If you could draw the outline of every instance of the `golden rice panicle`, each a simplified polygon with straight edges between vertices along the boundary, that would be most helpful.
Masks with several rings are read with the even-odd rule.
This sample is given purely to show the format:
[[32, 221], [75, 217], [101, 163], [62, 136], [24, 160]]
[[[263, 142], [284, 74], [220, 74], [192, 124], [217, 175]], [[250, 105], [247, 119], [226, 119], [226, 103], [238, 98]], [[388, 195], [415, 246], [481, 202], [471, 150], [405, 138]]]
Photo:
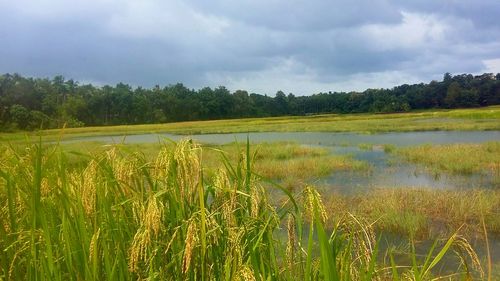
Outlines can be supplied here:
[[257, 218], [259, 215], [259, 209], [262, 198], [261, 194], [260, 193], [260, 188], [256, 186], [252, 186], [250, 193], [250, 204], [251, 202], [250, 209], [250, 214], [252, 218]]
[[141, 226], [143, 225], [144, 219], [143, 221], [145, 211], [145, 207], [142, 201], [143, 200], [134, 200], [132, 204], [132, 215], [133, 219], [136, 224], [136, 225]]
[[120, 183], [128, 184], [128, 185], [132, 184], [134, 173], [135, 175], [136, 161], [124, 159], [122, 158], [117, 158], [112, 162], [113, 166], [113, 170], [116, 180]]
[[193, 251], [197, 244], [198, 240], [198, 235], [197, 237], [198, 230], [195, 219], [191, 219], [188, 227], [185, 240], [185, 244], [182, 269], [183, 273], [187, 273], [190, 267]]
[[117, 149], [114, 145], [113, 147], [105, 152], [105, 156], [107, 160], [111, 163], [116, 159], [118, 154]]
[[81, 188], [81, 194], [82, 202], [86, 215], [90, 215], [94, 212], [96, 201], [97, 183], [98, 185], [98, 165], [95, 160], [91, 160], [88, 165], [83, 172], [83, 180]]
[[135, 173], [137, 165], [137, 159], [135, 158], [129, 159], [131, 158], [124, 157], [120, 155], [117, 147], [112, 147], [111, 149], [107, 150], [105, 154], [105, 158], [109, 164], [112, 168], [114, 177], [119, 183], [126, 184], [132, 184], [133, 177]]
[[243, 267], [242, 265], [238, 272], [236, 280], [241, 281], [256, 281], [256, 279], [253, 272], [250, 267], [249, 267], [245, 265]]
[[93, 260], [94, 257], [97, 257], [98, 247], [98, 242], [100, 235], [101, 228], [98, 228], [97, 232], [94, 233], [91, 239], [91, 241], [89, 247], [89, 260]]
[[484, 272], [479, 258], [476, 252], [472, 247], [472, 246], [466, 238], [462, 236], [457, 236], [454, 242], [454, 250], [461, 259], [463, 265], [467, 267], [467, 271], [469, 271], [468, 264], [467, 260], [469, 259], [473, 268], [480, 276], [482, 280], [484, 277]]
[[156, 179], [161, 180], [168, 180], [169, 171], [171, 166], [171, 162], [172, 156], [171, 150], [167, 147], [163, 147], [159, 152], [154, 162], [154, 173], [153, 173]]
[[[348, 213], [349, 214], [339, 222], [339, 226], [344, 232], [349, 234], [352, 240], [353, 247], [351, 252], [353, 263], [357, 263], [357, 267], [360, 268], [366, 266], [365, 270], [369, 270], [375, 247], [376, 240], [375, 239], [375, 232], [372, 226], [368, 222]], [[351, 278], [355, 280], [361, 278], [356, 274], [360, 273], [356, 270], [350, 272], [351, 274]]]
[[129, 271], [133, 272], [137, 272], [139, 268], [140, 261], [147, 261], [147, 251], [149, 246], [151, 242], [151, 235], [149, 230], [142, 227], [138, 229], [135, 235], [131, 246], [129, 250]]
[[148, 201], [147, 206], [143, 215], [143, 220], [145, 228], [152, 232], [156, 237], [159, 234], [161, 226], [162, 218], [162, 212], [163, 208], [162, 203], [157, 200], [155, 196], [151, 196]]
[[51, 189], [49, 181], [47, 177], [43, 177], [41, 181], [40, 192], [42, 197], [46, 197], [50, 195], [51, 193]]
[[163, 205], [158, 201], [156, 197], [152, 195], [146, 202], [141, 201], [137, 201], [132, 204], [133, 217], [136, 223], [140, 225], [135, 235], [131, 246], [129, 250], [129, 270], [132, 272], [137, 272], [140, 261], [146, 261], [148, 258], [148, 249], [152, 242], [152, 236], [157, 237], [161, 231], [163, 211]]
[[302, 197], [306, 216], [308, 216], [310, 220], [314, 219], [316, 212], [319, 216], [322, 222], [325, 223], [328, 218], [324, 205], [322, 202], [320, 194], [311, 186], [306, 186], [303, 192]]
[[228, 244], [225, 250], [224, 254], [226, 266], [229, 266], [229, 268], [240, 268], [242, 264], [242, 257], [244, 250], [242, 249], [243, 245], [242, 240], [245, 230], [243, 228], [231, 227], [228, 232]]
[[226, 171], [219, 169], [216, 175], [215, 174], [214, 185], [215, 191], [216, 193], [214, 205], [220, 206], [221, 211], [222, 215], [223, 221], [228, 227], [236, 226], [236, 219], [234, 213], [237, 205], [236, 198], [237, 194], [236, 189], [231, 187], [231, 183], [227, 175]]
[[295, 220], [294, 216], [292, 214], [288, 214], [287, 225], [287, 230], [288, 238], [286, 250], [286, 261], [288, 268], [289, 271], [292, 272], [294, 267], [295, 248], [296, 242]]
[[179, 186], [181, 196], [189, 201], [192, 201], [197, 189], [197, 185], [199, 182], [200, 177], [201, 167], [199, 159], [199, 154], [200, 149], [198, 145], [194, 144], [191, 139], [184, 139], [179, 142], [174, 152], [174, 159], [177, 165], [177, 182]]
[[217, 173], [215, 174], [214, 183], [214, 188], [215, 188], [217, 192], [223, 192], [230, 188], [231, 183], [227, 175], [226, 171], [222, 169], [218, 169]]
[[4, 149], [0, 148], [0, 169], [3, 170], [8, 170], [12, 169], [12, 163], [10, 163], [14, 160], [15, 156], [15, 152], [9, 147], [7, 147]]

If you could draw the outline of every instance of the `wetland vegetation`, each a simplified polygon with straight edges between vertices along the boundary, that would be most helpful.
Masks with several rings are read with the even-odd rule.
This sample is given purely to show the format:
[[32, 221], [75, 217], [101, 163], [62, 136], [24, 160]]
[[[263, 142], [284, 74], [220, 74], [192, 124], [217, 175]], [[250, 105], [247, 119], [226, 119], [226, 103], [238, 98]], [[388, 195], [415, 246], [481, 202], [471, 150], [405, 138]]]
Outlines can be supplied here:
[[430, 169], [436, 174], [444, 172], [456, 174], [484, 174], [492, 176], [496, 182], [500, 185], [500, 142], [488, 142], [477, 144], [461, 144], [433, 145], [429, 144], [413, 147], [400, 148], [395, 151], [396, 155], [402, 157], [408, 161], [421, 164]]
[[[419, 192], [376, 196], [380, 203], [358, 199], [364, 208], [349, 213], [351, 203], [345, 202], [344, 215], [332, 210], [343, 205], [324, 199], [309, 184], [293, 192], [274, 184], [269, 185], [253, 170], [255, 158], [248, 144], [237, 150], [233, 162], [224, 152], [219, 154], [222, 167], [209, 176], [204, 176], [205, 150], [192, 141], [184, 140], [177, 144], [160, 145], [158, 154], [150, 159], [141, 153], [118, 146], [106, 146], [101, 153], [85, 156], [86, 163], [67, 170], [68, 153], [59, 145], [44, 147], [40, 143], [17, 150], [11, 147], [4, 148], [0, 168], [1, 200], [6, 203], [1, 207], [0, 244], [2, 248], [1, 275], [3, 279], [99, 280], [110, 279], [191, 279], [239, 280], [282, 279], [368, 280], [407, 279], [427, 280], [441, 276], [461, 278], [492, 276], [493, 272], [482, 268], [480, 259], [462, 232], [464, 228], [459, 225], [468, 206], [457, 207], [454, 200], [450, 202], [457, 212], [451, 225], [461, 232], [451, 232], [447, 239], [439, 240], [422, 257], [413, 250], [403, 253], [389, 249], [381, 250], [375, 232], [377, 221], [382, 220], [382, 227], [398, 228], [390, 220], [400, 221], [399, 213], [401, 197], [412, 196], [420, 198]], [[322, 156], [321, 150], [300, 149], [294, 145], [285, 144], [286, 149], [267, 151], [271, 158], [300, 158], [310, 154]], [[491, 205], [474, 201], [470, 205], [477, 209], [470, 218], [476, 223], [484, 215], [486, 226], [497, 211]], [[451, 272], [440, 268], [446, 256], [453, 255], [453, 248], [461, 260]], [[478, 201], [495, 203], [489, 194], [478, 193]], [[283, 197], [270, 198], [266, 189], [275, 188]], [[419, 212], [425, 207], [415, 202], [407, 212]], [[376, 211], [370, 216], [362, 212], [367, 209]], [[406, 264], [395, 256], [407, 256]], [[489, 225], [483, 234], [494, 233]], [[388, 259], [379, 258], [382, 250]], [[446, 201], [448, 196], [444, 194], [439, 197]], [[434, 194], [422, 194], [435, 199]], [[414, 234], [420, 229], [410, 228]], [[440, 201], [428, 203], [442, 205]]]

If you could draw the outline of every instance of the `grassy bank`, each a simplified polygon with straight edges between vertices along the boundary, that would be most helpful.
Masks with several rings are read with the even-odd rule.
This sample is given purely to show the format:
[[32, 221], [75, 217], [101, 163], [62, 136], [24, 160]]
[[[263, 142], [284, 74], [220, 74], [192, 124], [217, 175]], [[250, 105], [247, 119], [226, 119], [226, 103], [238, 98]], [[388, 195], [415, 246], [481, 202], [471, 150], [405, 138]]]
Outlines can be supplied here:
[[[61, 130], [45, 130], [38, 133], [51, 140], [61, 138], [104, 135], [110, 135], [154, 133], [193, 134], [222, 133], [253, 132], [346, 132], [372, 133], [401, 131], [464, 130], [500, 130], [500, 106], [482, 108], [428, 111], [419, 112], [384, 114], [346, 114], [340, 115], [334, 114], [310, 116], [301, 116], [221, 120], [142, 125], [72, 128]], [[7, 141], [23, 141], [27, 133], [4, 133], [0, 135], [0, 140]]]
[[[295, 196], [276, 186], [287, 198], [286, 202], [278, 206], [272, 205], [258, 176], [252, 172], [251, 152], [249, 148], [238, 154], [236, 164], [226, 157], [221, 160], [224, 168], [217, 171], [212, 180], [203, 177], [204, 150], [190, 141], [183, 141], [177, 144], [163, 146], [157, 155], [150, 160], [140, 153], [130, 153], [118, 147], [110, 147], [97, 155], [85, 156], [88, 160], [85, 166], [76, 165], [70, 172], [67, 168], [68, 154], [59, 147], [42, 148], [38, 145], [31, 145], [20, 151], [6, 148], [0, 156], [0, 280], [144, 280], [404, 280], [411, 278], [418, 280], [429, 280], [442, 274], [461, 279], [473, 276], [482, 277], [483, 272], [474, 251], [467, 242], [454, 232], [449, 239], [439, 242], [423, 258], [410, 251], [407, 255], [409, 263], [403, 264], [379, 259], [378, 246], [372, 226], [355, 216], [332, 220], [318, 193], [309, 186]], [[452, 248], [464, 258], [452, 272], [440, 272], [439, 268], [444, 256], [452, 254]]]

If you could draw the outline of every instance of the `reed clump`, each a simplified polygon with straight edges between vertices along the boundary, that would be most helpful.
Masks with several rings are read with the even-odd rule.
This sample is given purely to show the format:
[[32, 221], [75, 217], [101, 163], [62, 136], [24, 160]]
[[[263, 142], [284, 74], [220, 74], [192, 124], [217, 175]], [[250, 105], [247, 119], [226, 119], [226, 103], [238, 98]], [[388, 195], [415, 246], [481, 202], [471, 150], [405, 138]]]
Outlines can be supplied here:
[[[58, 146], [44, 148], [40, 143], [27, 146], [23, 152], [5, 147], [0, 159], [0, 280], [270, 280], [373, 280], [402, 279], [406, 276], [415, 276], [415, 280], [428, 280], [438, 275], [437, 266], [453, 245], [468, 245], [455, 234], [440, 246], [440, 252], [430, 252], [425, 260], [414, 258], [414, 262], [407, 266], [385, 263], [378, 259], [378, 247], [371, 225], [351, 214], [337, 220], [327, 228], [326, 224], [331, 218], [319, 194], [311, 187], [306, 187], [301, 194], [293, 195], [278, 185], [273, 185], [287, 197], [286, 202], [278, 206], [269, 203], [267, 190], [261, 185], [260, 176], [254, 173], [249, 143], [234, 164], [221, 153], [222, 166], [211, 179], [204, 179], [204, 150], [190, 140], [184, 140], [176, 144], [164, 146], [155, 159], [149, 161], [143, 154], [123, 151], [120, 147], [111, 147], [102, 153], [90, 157], [84, 166], [67, 169], [68, 155]], [[472, 268], [473, 249], [467, 247], [466, 256], [454, 274], [461, 277], [480, 276], [481, 270]], [[288, 238], [280, 239], [282, 233]]]

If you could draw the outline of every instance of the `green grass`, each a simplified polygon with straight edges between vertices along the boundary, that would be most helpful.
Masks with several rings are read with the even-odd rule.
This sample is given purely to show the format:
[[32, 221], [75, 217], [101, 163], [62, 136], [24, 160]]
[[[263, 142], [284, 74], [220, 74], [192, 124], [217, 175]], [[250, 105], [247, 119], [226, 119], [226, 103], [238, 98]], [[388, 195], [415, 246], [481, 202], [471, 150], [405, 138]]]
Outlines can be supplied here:
[[[341, 115], [335, 114], [311, 116], [299, 116], [264, 118], [257, 118], [186, 122], [159, 124], [123, 126], [112, 126], [59, 129], [55, 130], [46, 130], [38, 132], [49, 140], [55, 140], [59, 138], [79, 137], [86, 136], [156, 133], [191, 134], [224, 133], [251, 132], [341, 132], [375, 133], [401, 131], [466, 130], [500, 130], [500, 106], [493, 106], [484, 108], [428, 111], [404, 113], [384, 114], [349, 114]], [[0, 134], [0, 140], [7, 141], [24, 141], [27, 133], [7, 133]], [[38, 133], [28, 133], [28, 135], [34, 135]]]
[[222, 152], [221, 159], [224, 168], [219, 170], [212, 179], [204, 178], [204, 149], [186, 139], [177, 144], [165, 145], [151, 161], [141, 153], [118, 146], [110, 146], [97, 155], [80, 156], [88, 159], [87, 165], [75, 165], [72, 170], [67, 169], [68, 153], [58, 146], [43, 148], [41, 144], [30, 145], [21, 150], [5, 148], [0, 157], [0, 279], [5, 280], [300, 280], [401, 280], [413, 275], [415, 280], [429, 280], [440, 275], [439, 265], [452, 248], [466, 255], [453, 273], [455, 277], [483, 276], [474, 251], [454, 232], [448, 240], [437, 243], [423, 258], [412, 252], [408, 253], [409, 265], [379, 259], [379, 249], [371, 225], [352, 215], [336, 220], [330, 225], [325, 224], [331, 220], [319, 194], [310, 186], [294, 196], [278, 185], [273, 185], [286, 196], [287, 201], [280, 205], [272, 205], [259, 177], [252, 170], [251, 150], [248, 143], [235, 164]]

